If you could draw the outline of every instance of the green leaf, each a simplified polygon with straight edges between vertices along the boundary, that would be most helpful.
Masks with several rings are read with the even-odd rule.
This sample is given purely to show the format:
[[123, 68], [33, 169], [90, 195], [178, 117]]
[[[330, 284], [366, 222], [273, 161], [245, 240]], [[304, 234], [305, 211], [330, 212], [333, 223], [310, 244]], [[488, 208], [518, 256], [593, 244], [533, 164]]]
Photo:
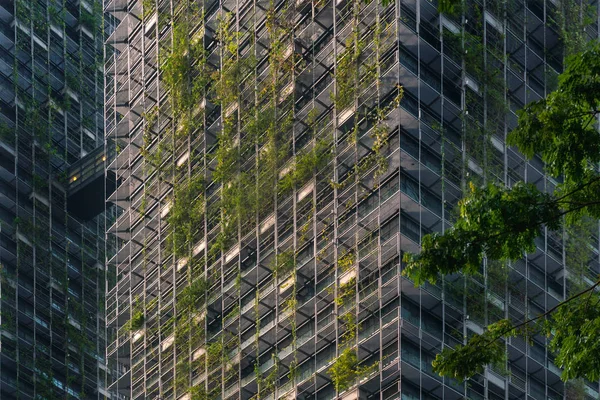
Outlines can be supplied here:
[[516, 333], [510, 321], [506, 320], [501, 320], [493, 324], [489, 325], [487, 331], [480, 335], [473, 335], [468, 341], [466, 345], [457, 345], [454, 349], [447, 347], [442, 350], [436, 357], [432, 364], [434, 371], [442, 376], [455, 378], [461, 381], [471, 377], [478, 373], [482, 373], [485, 364], [496, 364], [503, 363], [505, 359], [505, 345], [498, 339], [502, 337], [514, 336]]
[[406, 253], [403, 258], [406, 265], [403, 274], [414, 280], [415, 284], [420, 285], [427, 281], [434, 283], [440, 274], [445, 275], [461, 271], [470, 275], [479, 271], [484, 255], [494, 260], [514, 260], [522, 257], [523, 253], [533, 251], [535, 247], [534, 239], [539, 235], [542, 224], [546, 224], [550, 229], [557, 229], [560, 225], [561, 210], [557, 201], [553, 196], [541, 192], [532, 184], [516, 183], [512, 188], [506, 188], [496, 184], [491, 184], [481, 188], [471, 185], [469, 194], [459, 202], [460, 217], [452, 228], [448, 229], [444, 234], [435, 233], [424, 236], [421, 243], [421, 253], [417, 254]]

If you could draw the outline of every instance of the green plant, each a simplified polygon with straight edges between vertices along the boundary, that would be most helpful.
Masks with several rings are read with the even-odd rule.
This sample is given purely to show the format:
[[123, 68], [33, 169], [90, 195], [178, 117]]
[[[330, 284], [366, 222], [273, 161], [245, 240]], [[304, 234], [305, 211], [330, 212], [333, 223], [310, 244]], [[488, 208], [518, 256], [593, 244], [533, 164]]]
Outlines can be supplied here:
[[326, 166], [329, 162], [332, 156], [331, 149], [331, 140], [327, 136], [316, 140], [315, 144], [313, 148], [296, 156], [295, 161], [291, 170], [285, 174], [278, 184], [281, 192], [285, 192], [289, 191], [295, 187], [299, 187], [312, 178], [314, 174]]
[[356, 293], [356, 279], [357, 278], [353, 277], [347, 281], [349, 282], [340, 285], [338, 289], [338, 295], [334, 300], [337, 306], [341, 307], [345, 305], [349, 302], [354, 300]]
[[579, 291], [584, 290], [587, 285], [584, 278], [590, 278], [589, 264], [593, 251], [589, 244], [591, 239], [598, 228], [598, 221], [584, 216], [581, 220], [567, 221], [565, 224], [565, 264], [572, 275], [572, 282], [574, 285], [574, 291]]
[[[145, 161], [145, 173], [149, 176], [157, 172], [158, 180], [172, 187], [173, 193], [166, 218], [169, 231], [163, 255], [186, 267], [177, 273], [187, 273], [188, 286], [176, 294], [175, 315], [160, 327], [164, 335], [174, 332], [176, 358], [175, 395], [187, 391], [193, 399], [216, 398], [221, 392], [190, 387], [190, 370], [230, 364], [225, 359], [235, 342], [220, 334], [206, 343], [205, 322], [198, 320], [211, 314], [199, 312], [212, 294], [208, 289], [221, 279], [220, 270], [214, 266], [237, 240], [255, 229], [296, 191], [316, 177], [315, 186], [320, 184], [320, 174], [333, 159], [334, 136], [330, 128], [330, 117], [316, 109], [306, 118], [310, 126], [301, 150], [294, 141], [297, 120], [295, 113], [297, 73], [305, 65], [295, 52], [293, 37], [289, 33], [294, 25], [288, 17], [295, 11], [288, 4], [279, 10], [273, 1], [266, 11], [268, 44], [266, 53], [256, 42], [254, 30], [238, 31], [239, 21], [230, 12], [218, 15], [216, 31], [220, 47], [216, 52], [220, 65], [213, 70], [209, 65], [203, 46], [202, 35], [191, 34], [205, 17], [195, 4], [177, 4], [172, 16], [158, 4], [158, 31], [172, 23], [171, 40], [161, 40], [159, 51], [160, 78], [168, 98], [159, 107], [148, 107], [144, 116], [144, 131], [141, 151]], [[357, 42], [348, 44], [355, 51], [340, 56], [336, 79], [339, 83], [340, 95], [335, 101], [339, 112], [345, 97], [356, 101], [364, 88], [378, 82], [375, 78], [379, 61], [370, 61], [375, 52], [365, 46], [371, 38], [358, 33], [358, 13], [354, 20]], [[289, 366], [289, 377], [295, 377], [298, 361], [296, 354], [296, 280], [294, 275], [286, 281], [292, 286], [290, 296], [281, 305], [289, 321], [294, 355]], [[383, 166], [388, 139], [387, 128], [382, 124], [361, 140], [373, 145], [370, 167]], [[269, 266], [276, 280], [286, 279], [295, 267], [295, 250], [280, 251]], [[293, 246], [298, 247], [307, 239], [317, 219], [313, 203], [299, 203], [305, 211], [298, 231], [301, 235]], [[281, 371], [275, 354], [273, 372], [264, 375], [257, 369], [258, 397], [273, 392]], [[354, 309], [339, 318], [345, 329], [342, 340], [350, 344], [358, 330]], [[338, 303], [347, 309], [356, 294], [356, 279], [338, 288]], [[261, 302], [257, 291], [255, 305], [255, 335], [256, 359], [260, 357]], [[206, 388], [227, 386], [235, 371], [208, 377]], [[209, 136], [202, 125], [209, 111], [221, 114], [219, 123], [212, 126]], [[141, 213], [145, 211], [156, 195], [148, 184], [141, 200]], [[352, 268], [355, 252], [338, 259], [340, 269]], [[267, 73], [261, 76], [254, 54], [266, 55]], [[143, 20], [152, 14], [157, 5], [153, 1], [143, 0]], [[207, 356], [190, 362], [189, 350], [204, 347]], [[370, 121], [382, 122], [388, 108], [382, 107], [370, 117]], [[236, 270], [235, 295], [240, 296], [243, 286], [240, 270]], [[194, 250], [199, 243], [204, 243], [206, 257], [198, 260]], [[238, 305], [223, 315], [224, 319], [234, 318], [240, 310]], [[185, 152], [189, 152], [184, 162], [171, 166]], [[378, 30], [377, 54], [384, 51]], [[357, 74], [361, 75], [359, 88], [353, 88]], [[198, 135], [212, 139], [199, 144]], [[344, 71], [344, 65], [349, 63], [353, 71]], [[154, 318], [147, 309], [147, 318]]]
[[[516, 146], [528, 158], [539, 155], [546, 164], [546, 173], [560, 181], [552, 193], [542, 192], [533, 185], [520, 182], [508, 188], [503, 185], [491, 184], [481, 187], [471, 186], [469, 193], [460, 201], [460, 215], [453, 227], [440, 234], [425, 235], [422, 239], [422, 250], [419, 255], [406, 254], [404, 260], [407, 264], [404, 273], [420, 284], [426, 281], [433, 282], [440, 276], [460, 272], [472, 275], [479, 272], [484, 257], [502, 262], [520, 260], [524, 254], [536, 250], [535, 241], [542, 231], [562, 231], [565, 222], [575, 222], [587, 218], [600, 219], [599, 193], [600, 177], [592, 166], [600, 162], [600, 141], [596, 124], [599, 104], [597, 71], [599, 67], [600, 43], [594, 42], [582, 52], [568, 58], [567, 67], [559, 79], [558, 88], [543, 99], [529, 104], [518, 113], [518, 125], [509, 135], [508, 144]], [[549, 337], [549, 349], [556, 354], [555, 363], [562, 370], [562, 380], [585, 378], [594, 381], [600, 377], [600, 363], [595, 355], [599, 351], [600, 299], [596, 289], [600, 284], [597, 280], [547, 311], [517, 324], [505, 319], [492, 323], [482, 335], [472, 335], [466, 345], [444, 349], [436, 358], [433, 369], [442, 375], [463, 379], [482, 371], [485, 364], [503, 362], [506, 353], [502, 338], [519, 335], [527, 339], [536, 333]]]
[[275, 386], [277, 381], [279, 370], [278, 366], [279, 364], [279, 360], [274, 353], [271, 355], [274, 365], [270, 372], [267, 376], [262, 376], [259, 370], [260, 364], [259, 366], [258, 361], [255, 366], [255, 372], [257, 376], [258, 392], [260, 396], [267, 395], [271, 393], [275, 390]]
[[218, 395], [219, 387], [213, 389], [209, 391], [202, 385], [192, 387], [189, 391], [190, 395], [190, 400], [209, 400], [214, 399]]
[[229, 360], [227, 356], [227, 351], [229, 350], [225, 345], [222, 338], [220, 338], [216, 341], [208, 344], [206, 348], [206, 360], [209, 370], [213, 369], [219, 364], [223, 363], [227, 363]]
[[561, 0], [558, 5], [554, 14], [551, 22], [555, 23], [559, 31], [561, 40], [563, 43], [565, 56], [578, 53], [584, 50], [587, 42], [586, 36], [586, 27], [594, 23], [596, 19], [596, 11], [591, 5], [574, 0]]
[[354, 265], [355, 261], [355, 253], [351, 251], [346, 251], [343, 255], [339, 257], [338, 262], [338, 266], [341, 270], [342, 272], [346, 272], [350, 270]]
[[459, 14], [462, 8], [462, 0], [438, 0], [438, 10], [440, 13], [444, 13], [448, 14], [453, 15]]
[[354, 308], [350, 311], [343, 314], [338, 318], [345, 330], [341, 337], [341, 342], [342, 346], [352, 345], [357, 333], [359, 326], [356, 322], [356, 317]]
[[[362, 50], [365, 46], [364, 41], [360, 40], [360, 32], [356, 27], [352, 34], [347, 40], [345, 46], [345, 50], [338, 56], [336, 70], [336, 93], [331, 95], [332, 100], [335, 104], [337, 109], [342, 110], [352, 105], [358, 93], [357, 83], [359, 79], [359, 69]], [[354, 14], [358, 16], [358, 11]]]
[[183, 310], [190, 308], [195, 309], [198, 307], [205, 298], [207, 289], [208, 289], [208, 284], [206, 280], [202, 278], [197, 278], [184, 288], [177, 298], [177, 307]]
[[[366, 117], [373, 121], [374, 125], [370, 131], [369, 136], [372, 141], [372, 145], [369, 152], [355, 163], [351, 171], [339, 181], [331, 181], [331, 186], [335, 189], [343, 189], [347, 184], [358, 181], [368, 171], [374, 168], [374, 178], [378, 179], [386, 173], [388, 169], [388, 161], [385, 153], [389, 140], [389, 128], [384, 122], [389, 112], [393, 109], [398, 107], [404, 95], [404, 90], [402, 86], [396, 85], [397, 93], [393, 100], [386, 107], [377, 107]], [[353, 145], [357, 146], [358, 140], [358, 128], [356, 125], [354, 130], [349, 137]]]
[[503, 294], [505, 292], [509, 274], [509, 271], [507, 263], [505, 263], [493, 260], [487, 260], [487, 265], [486, 269], [487, 275], [487, 286], [494, 292], [499, 294]]
[[143, 11], [142, 18], [145, 20], [149, 18], [154, 12], [156, 8], [155, 1], [156, 0], [143, 0], [142, 4], [143, 6]]
[[240, 309], [239, 304], [236, 304], [228, 314], [224, 316], [223, 320], [225, 321], [236, 317], [239, 315], [240, 311]]
[[100, 21], [101, 23], [100, 15], [102, 14], [90, 13], [82, 9], [80, 13], [79, 19], [81, 24], [82, 24], [93, 32], [100, 28]]
[[572, 380], [567, 382], [565, 386], [566, 398], [570, 400], [583, 400], [587, 399], [587, 392], [584, 380], [580, 379], [575, 379], [577, 380]]
[[198, 175], [179, 185], [175, 189], [172, 204], [169, 212], [168, 221], [171, 228], [171, 234], [169, 241], [172, 245], [174, 254], [178, 256], [187, 255], [198, 236], [198, 232], [203, 228], [205, 203], [204, 202], [204, 182], [203, 177]]
[[13, 312], [8, 310], [6, 311], [2, 311], [0, 314], [0, 318], [2, 322], [1, 321], [0, 328], [1, 330], [7, 332], [15, 332], [16, 327], [15, 322], [15, 316]]
[[212, 79], [214, 86], [216, 100], [220, 103], [222, 107], [226, 107], [237, 100], [240, 93], [244, 86], [242, 83], [248, 74], [252, 72], [256, 64], [256, 60], [253, 56], [241, 57], [238, 56], [238, 50], [240, 33], [231, 28], [233, 14], [229, 13], [219, 15], [217, 35], [222, 44], [221, 48], [223, 56], [221, 70], [213, 72]]
[[143, 311], [137, 311], [133, 313], [133, 314], [130, 321], [129, 329], [133, 331], [133, 330], [137, 330], [141, 329], [144, 325], [145, 321], [145, 319]]
[[294, 251], [287, 251], [279, 252], [273, 261], [273, 265], [272, 266], [273, 272], [276, 277], [284, 277], [295, 268], [295, 256]]
[[352, 348], [345, 348], [335, 360], [332, 366], [327, 370], [335, 387], [336, 391], [341, 392], [352, 386], [356, 379], [358, 374], [357, 370], [358, 360], [356, 350]]
[[[170, 91], [171, 106], [175, 118], [180, 119], [179, 123], [187, 127], [193, 127], [194, 122], [190, 112], [194, 106], [198, 104], [209, 83], [209, 74], [206, 63], [206, 57], [201, 41], [194, 41], [189, 38], [190, 25], [187, 21], [175, 23], [173, 28], [172, 45], [161, 66], [162, 80]], [[184, 134], [189, 132], [184, 128]]]
[[368, 366], [360, 365], [358, 360], [357, 351], [355, 348], [348, 347], [342, 350], [331, 366], [327, 371], [332, 381], [337, 392], [342, 392], [353, 386], [357, 380], [375, 371], [377, 367], [378, 363]]
[[15, 145], [15, 132], [14, 128], [9, 127], [6, 123], [2, 122], [0, 122], [0, 140], [1, 140], [11, 145]]
[[[468, 157], [464, 158], [465, 165], [472, 158], [481, 169], [484, 180], [501, 174], [499, 163], [494, 163], [492, 157], [494, 149], [491, 143], [492, 134], [503, 131], [504, 119], [509, 106], [506, 97], [506, 84], [503, 73], [496, 67], [496, 63], [505, 62], [503, 48], [496, 43], [503, 43], [500, 37], [495, 40], [483, 41], [482, 36], [485, 24], [483, 13], [479, 5], [469, 3], [469, 29], [463, 28], [458, 32], [443, 31], [443, 39], [448, 53], [458, 62], [463, 63], [469, 80], [474, 79], [478, 86], [478, 92], [468, 85], [464, 91], [465, 107], [461, 118], [463, 122], [463, 132], [462, 138]], [[457, 8], [462, 5], [462, 1], [453, 2]], [[504, 6], [500, 6], [496, 12], [502, 12]], [[463, 175], [466, 175], [467, 167], [463, 166]]]
[[[494, 259], [518, 259], [522, 254], [522, 249], [531, 250], [535, 248], [534, 240], [539, 234], [538, 221], [549, 221], [549, 229], [556, 229], [558, 222], [552, 220], [551, 216], [559, 212], [559, 205], [552, 201], [547, 194], [539, 192], [532, 184], [517, 183], [511, 190], [493, 183], [481, 189], [472, 184], [470, 186], [470, 195], [459, 202], [461, 219], [443, 235], [433, 234], [425, 236], [422, 241], [422, 252], [418, 255], [406, 253], [404, 257], [407, 267], [403, 273], [415, 281], [418, 286], [426, 281], [435, 282], [439, 273], [448, 274], [461, 270], [473, 274], [479, 271], [485, 252], [488, 257]], [[471, 232], [489, 232], [500, 217], [506, 228], [512, 232], [502, 237], [502, 241], [477, 242], [472, 245], [464, 245], [464, 241], [468, 241]], [[467, 219], [466, 216], [485, 212], [486, 217], [481, 219]], [[539, 204], [539, 209], [534, 213], [528, 212], [531, 204]]]

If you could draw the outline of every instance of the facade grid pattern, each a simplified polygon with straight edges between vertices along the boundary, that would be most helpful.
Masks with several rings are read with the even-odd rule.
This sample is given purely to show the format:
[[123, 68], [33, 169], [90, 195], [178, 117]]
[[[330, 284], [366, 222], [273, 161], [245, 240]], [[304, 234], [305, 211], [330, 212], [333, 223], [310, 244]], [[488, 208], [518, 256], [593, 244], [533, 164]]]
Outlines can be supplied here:
[[[537, 251], [510, 265], [483, 264], [480, 276], [450, 276], [419, 288], [401, 274], [403, 252], [418, 252], [421, 236], [451, 227], [454, 209], [468, 185], [496, 181], [510, 185], [523, 180], [550, 192], [555, 185], [538, 159], [528, 160], [505, 144], [507, 133], [517, 124], [516, 110], [551, 91], [563, 66], [566, 36], [579, 29], [588, 40], [598, 37], [598, 1], [468, 0], [456, 15], [438, 13], [436, 1], [243, 1], [109, 0], [104, 9], [116, 23], [107, 43], [105, 100], [106, 146], [116, 152], [107, 169], [116, 173], [120, 184], [108, 199], [120, 208], [108, 231], [108, 267], [118, 270], [118, 279], [107, 295], [108, 351], [111, 392], [119, 399], [332, 399], [561, 399], [569, 397], [542, 337], [528, 343], [516, 338], [507, 342], [506, 374], [492, 367], [464, 384], [432, 374], [431, 361], [444, 346], [461, 345], [468, 335], [501, 318], [523, 319], [551, 308], [568, 295], [576, 280], [598, 275], [598, 224], [592, 223], [586, 236], [590, 248], [586, 271], [570, 272], [565, 265], [572, 251], [568, 235], [546, 232], [539, 238]], [[584, 24], [573, 23], [574, 11], [596, 15]], [[590, 397], [598, 397], [598, 383], [585, 383]]]
[[0, 2], [0, 339], [0, 399], [97, 399], [106, 397], [105, 324], [104, 315], [105, 281], [104, 254], [105, 216], [83, 220], [70, 211], [71, 183], [79, 177], [69, 174], [70, 167], [89, 154], [97, 154], [101, 166], [103, 149], [103, 23], [101, 3], [97, 1], [14, 0]]

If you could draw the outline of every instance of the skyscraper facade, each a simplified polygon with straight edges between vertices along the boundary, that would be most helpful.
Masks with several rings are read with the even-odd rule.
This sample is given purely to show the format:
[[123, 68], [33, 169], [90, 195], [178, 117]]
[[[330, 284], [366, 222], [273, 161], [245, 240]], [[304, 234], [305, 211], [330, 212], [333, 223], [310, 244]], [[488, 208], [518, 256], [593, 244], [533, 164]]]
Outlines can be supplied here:
[[[469, 334], [482, 332], [487, 324], [506, 317], [518, 321], [552, 308], [580, 283], [598, 273], [598, 223], [561, 233], [543, 232], [535, 252], [512, 264], [485, 262], [477, 276], [454, 275], [420, 287], [401, 275], [403, 252], [418, 252], [422, 235], [446, 230], [455, 218], [454, 209], [469, 183], [528, 181], [549, 192], [557, 183], [546, 176], [540, 159], [528, 160], [506, 144], [506, 134], [517, 124], [516, 110], [554, 90], [566, 54], [598, 35], [598, 1], [565, 0], [447, 1], [395, 0], [199, 1], [111, 0], [104, 7], [116, 24], [107, 44], [105, 101], [107, 148], [116, 154], [108, 167], [119, 183], [108, 199], [119, 207], [119, 216], [109, 228], [107, 240], [115, 252], [108, 255], [107, 266], [117, 270], [118, 280], [107, 296], [109, 390], [121, 399], [165, 399], [552, 399], [598, 397], [598, 383], [563, 384], [543, 337], [506, 342], [508, 358], [503, 365], [491, 366], [466, 383], [433, 374], [431, 361], [442, 348], [464, 343]], [[564, 266], [576, 257], [584, 267], [575, 271]]]
[[106, 379], [104, 301], [106, 272], [104, 266], [104, 248], [105, 217], [98, 218], [105, 210], [103, 116], [103, 22], [101, 2], [92, 0], [9, 0], [0, 2], [0, 331], [0, 399], [97, 399], [105, 397], [104, 384]]

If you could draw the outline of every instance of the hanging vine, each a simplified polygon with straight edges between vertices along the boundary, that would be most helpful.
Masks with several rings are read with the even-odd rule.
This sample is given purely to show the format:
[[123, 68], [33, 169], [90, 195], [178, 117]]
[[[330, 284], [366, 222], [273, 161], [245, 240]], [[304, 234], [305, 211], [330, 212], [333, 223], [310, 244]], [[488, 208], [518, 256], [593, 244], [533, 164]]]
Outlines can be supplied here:
[[[243, 306], [243, 267], [223, 272], [224, 265], [242, 257], [243, 245], [239, 240], [259, 230], [264, 219], [313, 182], [316, 187], [320, 175], [333, 161], [334, 134], [327, 116], [315, 107], [306, 119], [308, 127], [303, 145], [297, 148], [296, 70], [305, 67], [296, 50], [292, 35], [294, 6], [278, 8], [273, 1], [265, 12], [268, 45], [257, 43], [254, 28], [240, 29], [239, 15], [220, 11], [211, 27], [219, 46], [209, 54], [204, 49], [204, 11], [194, 4], [177, 5], [173, 20], [158, 9], [159, 31], [171, 23], [171, 41], [159, 49], [160, 78], [169, 101], [149, 106], [144, 115], [144, 131], [141, 152], [146, 164], [148, 177], [158, 171], [161, 187], [168, 187], [167, 199], [161, 205], [161, 224], [167, 227], [163, 255], [165, 268], [175, 263], [177, 274], [186, 274], [186, 279], [178, 278], [174, 309], [166, 315], [146, 313], [141, 324], [164, 338], [174, 334], [175, 377], [173, 386], [178, 394], [189, 393], [191, 399], [216, 398], [238, 374], [237, 361], [229, 358], [230, 352], [240, 345], [237, 335], [229, 336], [223, 327], [233, 328]], [[367, 91], [380, 91], [381, 54], [389, 50], [390, 25], [380, 24], [363, 32], [359, 31], [360, 2], [354, 2], [353, 30], [336, 62], [337, 94], [331, 98], [338, 113], [360, 102]], [[284, 372], [292, 382], [298, 374], [296, 311], [298, 304], [297, 293], [296, 250], [276, 250], [269, 267], [280, 291], [287, 293], [280, 307], [289, 319], [293, 358], [287, 365], [283, 366], [276, 353], [272, 355], [268, 372], [264, 368], [265, 355], [260, 352], [261, 301], [258, 289], [255, 296], [254, 344], [256, 348], [254, 372], [258, 388], [257, 399], [275, 392]], [[367, 110], [356, 110], [356, 118], [368, 121], [356, 130], [355, 146], [368, 145], [369, 151], [365, 158], [355, 164], [352, 180], [359, 181], [366, 172], [373, 170], [377, 179], [387, 173], [390, 136], [386, 120], [403, 97], [403, 88], [397, 86], [391, 99], [376, 103]], [[356, 298], [356, 277], [338, 288], [336, 305], [349, 311], [338, 317], [343, 330], [341, 340], [348, 349], [341, 352], [341, 363], [353, 353], [359, 327], [355, 320], [356, 309], [349, 300]], [[317, 222], [316, 205], [294, 200], [294, 206], [305, 207], [306, 217], [298, 223], [296, 248], [310, 242], [313, 225]], [[233, 299], [216, 312], [206, 305], [218, 300], [217, 292], [231, 284], [235, 280]], [[351, 250], [337, 261], [339, 270], [350, 271], [357, 261], [357, 253]], [[194, 387], [190, 378], [198, 367], [207, 371], [206, 383]], [[157, 199], [144, 193], [140, 212], [144, 217]], [[144, 20], [153, 16], [155, 3], [144, 1]], [[352, 381], [366, 373], [367, 368], [354, 366]], [[336, 388], [343, 388], [343, 374], [336, 373]], [[211, 337], [210, 329], [221, 329], [220, 333]], [[215, 372], [221, 366], [221, 375]]]

